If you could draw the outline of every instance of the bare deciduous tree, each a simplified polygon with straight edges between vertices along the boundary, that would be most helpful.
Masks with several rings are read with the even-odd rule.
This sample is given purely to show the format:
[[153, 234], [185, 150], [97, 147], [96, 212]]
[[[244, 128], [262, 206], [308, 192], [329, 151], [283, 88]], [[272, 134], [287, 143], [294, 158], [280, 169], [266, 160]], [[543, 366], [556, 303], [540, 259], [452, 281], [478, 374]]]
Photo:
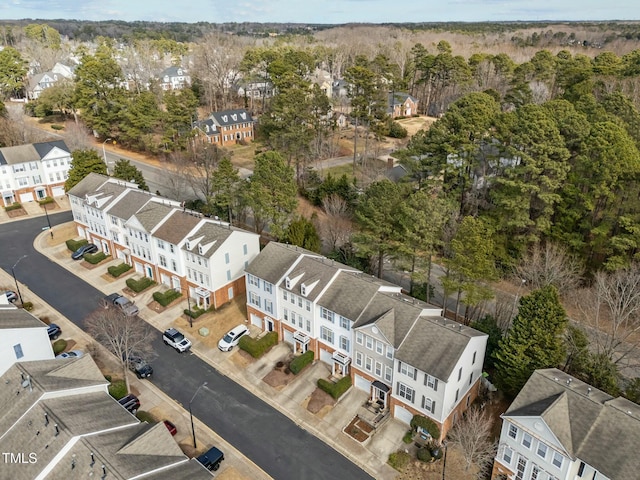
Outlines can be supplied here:
[[86, 330], [96, 341], [102, 345], [114, 355], [121, 366], [128, 391], [129, 391], [129, 383], [127, 373], [128, 358], [133, 355], [147, 357], [152, 353], [151, 340], [153, 333], [151, 327], [140, 318], [127, 316], [116, 308], [101, 308], [94, 311], [86, 320]]
[[495, 455], [495, 444], [490, 440], [491, 426], [491, 420], [484, 410], [476, 407], [471, 407], [465, 414], [464, 419], [457, 423], [449, 433], [449, 438], [451, 442], [459, 446], [465, 461], [465, 470], [468, 471], [474, 464], [478, 470], [477, 473], [477, 478], [484, 478], [487, 468], [490, 468], [493, 459]]
[[352, 225], [347, 202], [337, 194], [333, 194], [326, 197], [322, 200], [322, 205], [324, 210], [327, 215], [327, 219], [323, 222], [321, 230], [324, 238], [329, 244], [331, 250], [343, 246], [349, 239], [352, 232]]
[[70, 150], [70, 151], [79, 150], [86, 150], [93, 147], [92, 137], [90, 133], [83, 124], [72, 121], [67, 121], [65, 124], [65, 132], [64, 139], [65, 143]]
[[538, 289], [548, 285], [554, 285], [561, 296], [565, 296], [578, 287], [582, 277], [583, 271], [582, 265], [562, 247], [553, 243], [548, 243], [543, 246], [535, 245], [515, 269], [515, 274], [520, 280], [525, 280], [528, 287], [532, 289]]
[[635, 263], [629, 267], [612, 272], [599, 272], [595, 275], [592, 287], [580, 290], [574, 297], [575, 304], [582, 315], [581, 320], [592, 328], [588, 330], [593, 346], [598, 354], [602, 354], [618, 365], [629, 362], [631, 354], [637, 350], [639, 345], [637, 334], [640, 330], [640, 265]]

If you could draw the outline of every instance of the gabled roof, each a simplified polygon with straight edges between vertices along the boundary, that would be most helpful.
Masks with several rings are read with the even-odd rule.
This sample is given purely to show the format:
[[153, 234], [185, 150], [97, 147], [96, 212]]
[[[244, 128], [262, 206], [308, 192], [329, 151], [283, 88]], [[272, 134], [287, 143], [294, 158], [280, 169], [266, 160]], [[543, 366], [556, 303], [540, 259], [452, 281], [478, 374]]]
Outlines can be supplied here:
[[[166, 76], [173, 77], [184, 76], [188, 75], [185, 69], [179, 66], [170, 66], [162, 71], [160, 75], [161, 79], [162, 78]], [[179, 73], [179, 70], [183, 71], [181, 72], [183, 73]]]
[[25, 310], [21, 308], [20, 309], [11, 304], [7, 305], [0, 305], [0, 330], [6, 329], [23, 328], [45, 328], [48, 326], [39, 319]]
[[[559, 440], [570, 455], [590, 465], [609, 478], [620, 480], [636, 480], [640, 469], [640, 458], [636, 454], [637, 446], [634, 440], [640, 438], [640, 406], [622, 397], [615, 398], [557, 369], [536, 370], [503, 416], [517, 421], [517, 417], [540, 417]], [[608, 445], [616, 448], [604, 448]]]
[[67, 192], [70, 195], [84, 199], [87, 194], [96, 192], [109, 180], [108, 176], [92, 172], [91, 172]]
[[419, 101], [414, 97], [407, 93], [403, 92], [390, 92], [388, 95], [388, 103], [390, 106], [399, 105], [403, 104], [407, 99], [411, 99], [414, 103], [415, 102]]
[[[287, 290], [304, 297], [311, 301], [315, 301], [319, 294], [326, 288], [328, 283], [337, 275], [338, 269], [345, 266], [324, 257], [312, 256], [303, 256], [287, 276], [292, 279], [300, 278], [290, 289], [286, 288], [285, 278], [280, 285], [280, 288]], [[303, 283], [308, 291], [303, 295], [301, 290]]]
[[461, 356], [472, 338], [487, 335], [469, 327], [442, 318], [419, 316], [411, 327], [395, 354], [396, 358], [446, 382], [453, 372]]
[[245, 270], [248, 273], [265, 280], [270, 283], [277, 284], [301, 255], [306, 255], [319, 256], [319, 254], [310, 251], [296, 246], [275, 242], [269, 242], [260, 253], [249, 265]]
[[[206, 258], [210, 258], [224, 243], [236, 229], [227, 224], [223, 224], [207, 219], [201, 219], [200, 224], [186, 240], [193, 241], [200, 238], [197, 244], [193, 243], [190, 244], [190, 249], [186, 249], [186, 243], [181, 247], [185, 250], [199, 255]], [[201, 255], [197, 246], [201, 246], [206, 250]]]
[[108, 210], [109, 215], [112, 215], [125, 221], [132, 217], [142, 207], [152, 200], [153, 197], [148, 193], [141, 190], [129, 189], [112, 203]]
[[69, 150], [64, 141], [60, 140], [61, 141], [43, 142], [31, 144], [0, 148], [0, 165], [12, 165], [29, 162], [40, 161], [52, 150], [56, 147], [69, 153]]
[[217, 112], [211, 113], [210, 117], [216, 125], [221, 127], [226, 126], [245, 123], [253, 122], [252, 116], [244, 109], [237, 109], [233, 110], [228, 110]]
[[136, 211], [136, 213], [132, 216], [137, 219], [147, 232], [151, 232], [161, 221], [171, 213], [173, 207], [153, 201], [149, 201]]
[[381, 285], [374, 280], [361, 272], [355, 273], [341, 271], [318, 301], [318, 305], [322, 306], [350, 320], [355, 321], [360, 315], [378, 291]]
[[186, 237], [196, 226], [200, 222], [200, 218], [177, 209], [174, 209], [169, 216], [153, 233], [154, 237], [168, 242], [168, 243], [176, 245]]

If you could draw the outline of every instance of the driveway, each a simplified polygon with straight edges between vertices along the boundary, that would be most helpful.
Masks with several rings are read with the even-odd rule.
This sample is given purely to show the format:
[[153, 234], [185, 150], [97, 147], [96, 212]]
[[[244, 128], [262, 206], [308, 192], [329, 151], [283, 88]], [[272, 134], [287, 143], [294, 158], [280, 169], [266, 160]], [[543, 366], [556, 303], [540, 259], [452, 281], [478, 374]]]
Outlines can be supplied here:
[[[199, 386], [205, 381], [209, 384], [199, 392], [191, 406], [196, 417], [219, 434], [275, 479], [371, 479], [368, 474], [319, 439], [300, 427], [292, 420], [217, 371], [194, 354], [179, 354], [163, 344], [159, 333], [152, 345], [158, 358], [154, 361], [154, 375], [152, 382], [168, 395], [186, 407]], [[41, 217], [15, 222], [0, 224], [0, 244], [4, 245], [0, 267], [11, 274], [12, 266], [18, 280], [28, 286], [22, 293], [27, 302], [30, 290], [81, 328], [84, 318], [95, 308], [104, 294], [36, 251], [32, 244], [37, 234], [41, 232]], [[52, 226], [72, 220], [70, 211], [50, 216]]]

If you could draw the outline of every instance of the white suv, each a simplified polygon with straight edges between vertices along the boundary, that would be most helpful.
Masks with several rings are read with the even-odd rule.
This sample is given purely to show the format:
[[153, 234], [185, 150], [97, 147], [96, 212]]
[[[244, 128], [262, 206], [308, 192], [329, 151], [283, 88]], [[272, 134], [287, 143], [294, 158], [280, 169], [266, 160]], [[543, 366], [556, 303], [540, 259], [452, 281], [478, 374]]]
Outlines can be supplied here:
[[249, 333], [247, 326], [240, 324], [227, 333], [218, 343], [218, 348], [222, 351], [231, 351], [239, 342], [241, 338], [245, 335]]
[[181, 332], [174, 328], [170, 328], [165, 330], [163, 334], [163, 342], [167, 345], [171, 346], [179, 352], [184, 352], [190, 349], [191, 345], [190, 340], [185, 337]]

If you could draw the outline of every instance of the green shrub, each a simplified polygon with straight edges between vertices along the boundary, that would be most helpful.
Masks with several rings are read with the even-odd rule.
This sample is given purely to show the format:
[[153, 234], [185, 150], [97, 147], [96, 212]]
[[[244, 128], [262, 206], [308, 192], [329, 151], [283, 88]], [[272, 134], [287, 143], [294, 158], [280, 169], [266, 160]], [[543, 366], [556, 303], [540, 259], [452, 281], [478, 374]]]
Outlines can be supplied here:
[[132, 266], [125, 263], [121, 263], [120, 265], [115, 266], [111, 266], [107, 269], [109, 274], [116, 278], [128, 271], [132, 268]]
[[43, 206], [44, 205], [54, 203], [54, 199], [51, 197], [48, 196], [44, 198], [39, 200], [38, 201], [39, 205]]
[[104, 252], [97, 252], [93, 254], [85, 254], [83, 257], [84, 260], [93, 265], [95, 265], [106, 259], [107, 257]]
[[430, 434], [432, 438], [436, 439], [440, 439], [440, 431], [438, 426], [430, 419], [421, 415], [414, 415], [410, 423], [410, 425], [413, 431], [417, 431], [417, 428], [420, 427], [426, 430]]
[[187, 309], [184, 309], [183, 313], [193, 319], [197, 318], [206, 312], [206, 310], [198, 308], [199, 307], [195, 307], [191, 310]]
[[347, 376], [342, 378], [335, 383], [329, 381], [325, 379], [320, 378], [317, 382], [317, 386], [337, 400], [339, 398], [351, 387], [352, 383], [350, 377]]
[[158, 422], [154, 415], [153, 416], [150, 412], [139, 410], [136, 413], [136, 417], [142, 422], [146, 422], [150, 424], [153, 424]]
[[428, 448], [419, 448], [416, 455], [418, 459], [419, 460], [426, 463], [433, 461], [433, 458], [431, 453]]
[[401, 471], [406, 467], [411, 460], [411, 457], [409, 453], [402, 451], [397, 451], [389, 455], [388, 464], [396, 470]]
[[61, 353], [66, 349], [67, 345], [67, 341], [63, 339], [57, 339], [53, 344], [53, 349], [54, 355], [57, 355]]
[[110, 395], [117, 400], [122, 398], [127, 395], [126, 381], [122, 380], [116, 380], [109, 385], [108, 390]]
[[165, 307], [178, 298], [182, 296], [181, 292], [171, 289], [164, 292], [153, 292], [153, 299], [157, 302], [162, 306]]
[[311, 350], [307, 350], [306, 352], [299, 356], [293, 359], [290, 363], [289, 368], [293, 374], [297, 374], [313, 361], [314, 357], [314, 352]]
[[388, 136], [392, 138], [406, 138], [408, 134], [408, 131], [398, 123], [394, 121], [390, 124]]
[[15, 202], [12, 204], [4, 207], [5, 211], [9, 211], [16, 210], [22, 208], [22, 206], [19, 202]]
[[62, 125], [56, 124], [52, 124], [51, 127], [52, 129], [57, 130], [63, 130], [65, 127]]
[[80, 248], [82, 246], [87, 244], [88, 240], [84, 239], [80, 239], [78, 240], [74, 239], [70, 239], [65, 242], [67, 247], [69, 251], [74, 252]]
[[156, 284], [157, 283], [148, 277], [142, 277], [139, 279], [135, 279], [131, 278], [126, 280], [126, 285], [133, 291], [137, 293], [141, 292], [147, 288]]
[[406, 444], [408, 444], [412, 443], [414, 434], [413, 430], [408, 430], [405, 434], [403, 438], [403, 442]]
[[257, 340], [246, 335], [242, 337], [239, 342], [239, 347], [255, 358], [259, 358], [267, 352], [272, 347], [278, 343], [278, 336], [276, 332], [267, 332], [264, 336]]
[[32, 302], [24, 302], [22, 305], [23, 309], [30, 312], [31, 311], [32, 311], [34, 307]]

